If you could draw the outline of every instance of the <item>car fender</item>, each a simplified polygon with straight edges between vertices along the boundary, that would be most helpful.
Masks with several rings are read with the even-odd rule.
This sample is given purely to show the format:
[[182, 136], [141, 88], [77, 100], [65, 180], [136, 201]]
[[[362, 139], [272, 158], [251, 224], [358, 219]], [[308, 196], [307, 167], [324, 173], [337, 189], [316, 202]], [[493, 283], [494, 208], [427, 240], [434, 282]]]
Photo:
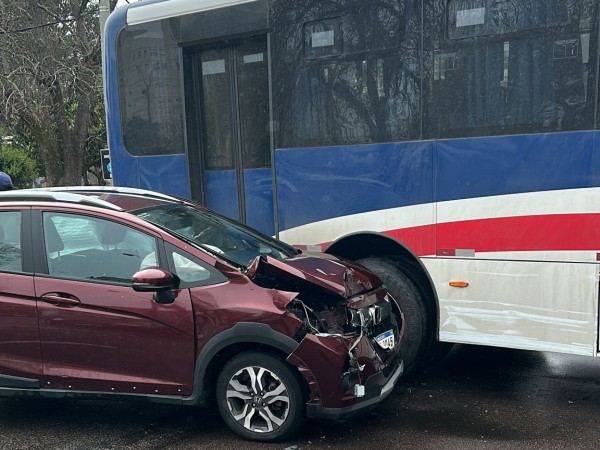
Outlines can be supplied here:
[[266, 324], [260, 323], [239, 322], [232, 327], [219, 333], [211, 338], [204, 346], [198, 355], [196, 361], [194, 380], [194, 386], [192, 395], [183, 399], [184, 403], [198, 404], [202, 405], [205, 404], [204, 391], [204, 385], [205, 379], [209, 365], [217, 353], [227, 347], [234, 344], [249, 343], [264, 344], [280, 350], [288, 355], [294, 352], [299, 343], [290, 337], [274, 330]]

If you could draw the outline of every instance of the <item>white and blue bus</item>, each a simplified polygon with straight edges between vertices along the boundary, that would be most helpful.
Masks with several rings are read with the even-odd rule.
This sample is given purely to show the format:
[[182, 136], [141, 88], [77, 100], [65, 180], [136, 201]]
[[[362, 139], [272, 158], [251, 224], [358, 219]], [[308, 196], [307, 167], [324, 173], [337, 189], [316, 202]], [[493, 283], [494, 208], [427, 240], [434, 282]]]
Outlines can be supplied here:
[[599, 350], [600, 197], [599, 71], [600, 67], [599, 0], [145, 0], [113, 11], [106, 26], [104, 74], [110, 151], [114, 184], [156, 190], [197, 200], [212, 209], [291, 243], [306, 245], [362, 262], [380, 275], [402, 308], [407, 325], [403, 352], [409, 370], [430, 361], [439, 342], [466, 343], [597, 356]]

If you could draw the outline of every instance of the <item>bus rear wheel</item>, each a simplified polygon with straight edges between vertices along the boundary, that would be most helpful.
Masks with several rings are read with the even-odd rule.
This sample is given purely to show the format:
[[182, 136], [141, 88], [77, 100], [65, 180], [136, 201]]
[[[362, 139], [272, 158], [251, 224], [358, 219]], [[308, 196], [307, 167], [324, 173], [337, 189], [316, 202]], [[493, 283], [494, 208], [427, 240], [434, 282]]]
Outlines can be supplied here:
[[392, 260], [384, 258], [365, 258], [358, 262], [376, 274], [384, 283], [389, 293], [404, 316], [404, 334], [401, 344], [401, 353], [405, 366], [405, 375], [423, 368], [431, 359], [435, 342], [435, 319], [426, 304], [424, 296], [415, 281], [410, 277]]

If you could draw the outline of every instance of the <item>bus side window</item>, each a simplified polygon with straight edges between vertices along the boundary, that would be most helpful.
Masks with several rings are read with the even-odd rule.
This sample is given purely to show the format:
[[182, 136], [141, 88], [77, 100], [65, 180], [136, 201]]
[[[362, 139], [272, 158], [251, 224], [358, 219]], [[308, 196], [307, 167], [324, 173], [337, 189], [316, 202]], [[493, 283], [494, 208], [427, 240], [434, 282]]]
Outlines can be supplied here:
[[349, 145], [415, 139], [419, 138], [420, 116], [420, 76], [419, 55], [421, 0], [369, 2], [346, 2], [312, 2], [309, 7], [303, 2], [290, 3], [290, 7], [277, 10], [273, 18], [274, 113], [279, 125], [275, 146], [287, 148], [328, 145]]
[[597, 26], [591, 27], [598, 15], [593, 0], [578, 0], [571, 2], [525, 0], [518, 2], [482, 0], [476, 1], [450, 0], [445, 9], [428, 8], [426, 29], [434, 30], [433, 23], [446, 23], [446, 32], [426, 36], [426, 56], [431, 96], [427, 97], [425, 120], [425, 136], [434, 138], [547, 132], [585, 129], [593, 127], [591, 120], [595, 88], [592, 84], [595, 68], [595, 56], [591, 46], [591, 32], [597, 33]]

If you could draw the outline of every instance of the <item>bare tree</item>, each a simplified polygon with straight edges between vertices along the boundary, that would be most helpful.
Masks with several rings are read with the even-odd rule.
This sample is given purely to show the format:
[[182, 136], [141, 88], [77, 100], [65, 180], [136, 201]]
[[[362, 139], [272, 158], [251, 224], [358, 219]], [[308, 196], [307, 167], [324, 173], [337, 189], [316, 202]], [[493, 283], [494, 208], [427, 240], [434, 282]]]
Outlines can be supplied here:
[[[0, 41], [2, 50], [0, 54], [0, 99], [4, 115], [9, 122], [20, 122], [34, 139], [47, 176], [48, 185], [79, 185], [82, 181], [85, 149], [94, 110], [102, 107], [101, 58], [98, 19], [98, 3], [90, 0], [58, 0], [50, 2], [43, 0], [0, 0]], [[112, 10], [117, 0], [111, 0]]]

